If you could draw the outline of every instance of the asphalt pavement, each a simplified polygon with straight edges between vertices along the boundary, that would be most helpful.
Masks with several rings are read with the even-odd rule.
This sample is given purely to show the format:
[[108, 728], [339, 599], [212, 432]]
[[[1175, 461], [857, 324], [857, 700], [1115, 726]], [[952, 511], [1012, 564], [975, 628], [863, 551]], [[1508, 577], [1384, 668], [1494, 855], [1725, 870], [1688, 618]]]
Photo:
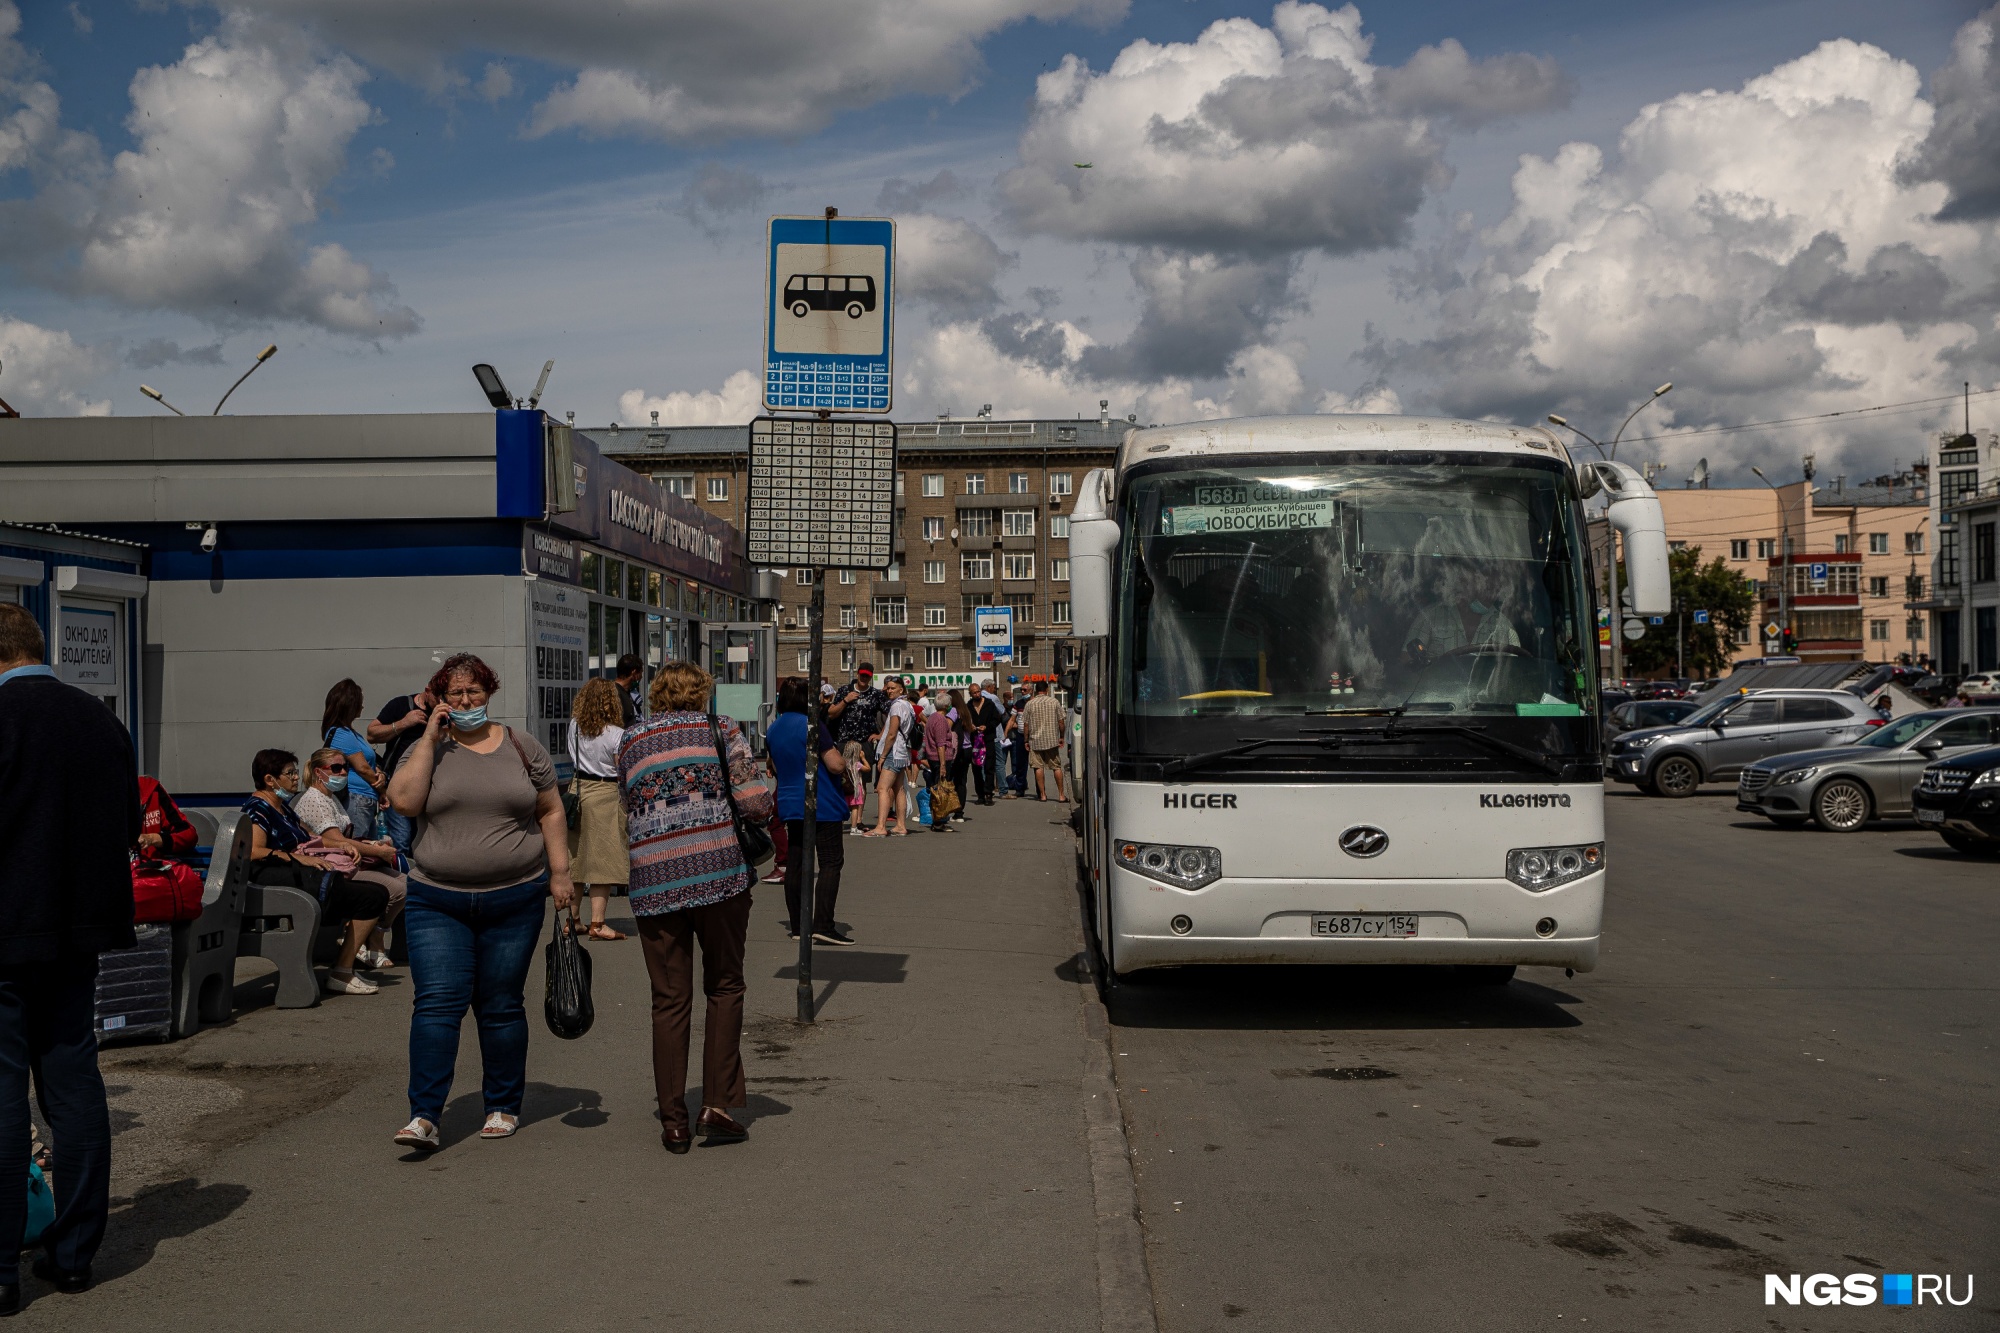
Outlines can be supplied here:
[[[1994, 1132], [2000, 867], [1950, 854], [1935, 835], [1901, 823], [1847, 835], [1781, 829], [1737, 812], [1722, 790], [1672, 802], [1613, 787], [1608, 798], [1609, 888], [1601, 966], [1589, 975], [1525, 967], [1505, 989], [1458, 985], [1446, 973], [1356, 968], [1196, 972], [1119, 990], [1110, 1008], [1162, 1330], [1437, 1329], [1847, 1329], [1903, 1317], [1927, 1328], [1993, 1327], [2000, 1302]], [[1762, 1273], [1977, 1272], [1980, 1297], [1966, 1309], [1766, 1308]]]

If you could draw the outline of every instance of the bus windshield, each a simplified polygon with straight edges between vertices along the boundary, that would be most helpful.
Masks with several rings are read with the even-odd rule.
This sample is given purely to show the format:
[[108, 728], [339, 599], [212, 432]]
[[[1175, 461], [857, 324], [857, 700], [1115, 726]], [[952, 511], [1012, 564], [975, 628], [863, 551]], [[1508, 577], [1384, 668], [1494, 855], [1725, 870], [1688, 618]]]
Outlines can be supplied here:
[[[1554, 460], [1471, 454], [1366, 454], [1220, 461], [1133, 474], [1124, 487], [1116, 706], [1127, 751], [1166, 754], [1217, 740], [1280, 733], [1255, 720], [1379, 713], [1412, 720], [1440, 717], [1505, 730], [1509, 721], [1594, 716], [1594, 646], [1576, 494], [1567, 469]], [[1220, 730], [1190, 725], [1209, 718], [1232, 720]]]

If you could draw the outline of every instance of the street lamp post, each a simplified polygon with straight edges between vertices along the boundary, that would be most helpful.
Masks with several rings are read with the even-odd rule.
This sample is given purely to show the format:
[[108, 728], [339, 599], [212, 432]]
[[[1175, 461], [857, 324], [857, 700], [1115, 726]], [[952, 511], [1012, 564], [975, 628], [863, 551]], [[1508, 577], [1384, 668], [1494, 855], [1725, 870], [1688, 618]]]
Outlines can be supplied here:
[[1750, 470], [1773, 491], [1779, 502], [1781, 518], [1781, 539], [1779, 605], [1780, 642], [1783, 647], [1783, 638], [1791, 629], [1789, 618], [1789, 586], [1791, 579], [1791, 561], [1792, 545], [1789, 530], [1789, 505], [1785, 502], [1780, 488], [1762, 473], [1761, 469], [1752, 466]]
[[[240, 385], [278, 350], [275, 344], [268, 345], [257, 354], [253, 363], [230, 387], [218, 401], [210, 415], [219, 415], [221, 408]], [[178, 416], [186, 416], [183, 412], [165, 399], [162, 392], [148, 385], [141, 384], [140, 389], [143, 395], [159, 403]]]

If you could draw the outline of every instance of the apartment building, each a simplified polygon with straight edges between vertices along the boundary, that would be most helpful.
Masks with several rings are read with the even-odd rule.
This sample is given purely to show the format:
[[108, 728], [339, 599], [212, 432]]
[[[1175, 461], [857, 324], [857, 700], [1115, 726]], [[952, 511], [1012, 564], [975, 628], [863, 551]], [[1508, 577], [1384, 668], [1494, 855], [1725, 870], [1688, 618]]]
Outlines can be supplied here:
[[1779, 487], [1660, 489], [1670, 547], [1700, 547], [1704, 561], [1718, 557], [1748, 580], [1760, 597], [1760, 622], [1739, 638], [1736, 657], [1756, 657], [1766, 652], [1762, 626], [1790, 622], [1800, 655], [1812, 660], [1914, 660], [1930, 652], [1929, 624], [1908, 605], [1923, 596], [1931, 575], [1928, 469], [1924, 464], [1853, 487], [1841, 476], [1827, 487], [1807, 478]]
[[1933, 531], [1937, 534], [1930, 586], [1910, 601], [1911, 619], [1927, 618], [1931, 627], [1936, 669], [1947, 677], [2000, 669], [2000, 569], [1996, 568], [1996, 527], [2000, 527], [2000, 437], [1989, 431], [1940, 436], [1933, 449], [1936, 480], [1930, 511]]
[[[1077, 487], [1089, 469], [1111, 465], [1129, 423], [1107, 419], [1006, 421], [943, 419], [900, 426], [898, 435], [896, 564], [884, 571], [833, 571], [827, 581], [824, 671], [835, 678], [868, 660], [879, 670], [954, 675], [981, 670], [975, 660], [973, 610], [987, 606], [1011, 607], [1016, 628], [1015, 659], [1000, 676], [1048, 676], [1062, 667], [1070, 617], [1068, 527]], [[745, 519], [748, 424], [737, 426], [614, 428], [586, 432], [605, 453], [740, 527]], [[778, 628], [779, 666], [786, 672], [807, 670], [809, 571], [783, 571]]]

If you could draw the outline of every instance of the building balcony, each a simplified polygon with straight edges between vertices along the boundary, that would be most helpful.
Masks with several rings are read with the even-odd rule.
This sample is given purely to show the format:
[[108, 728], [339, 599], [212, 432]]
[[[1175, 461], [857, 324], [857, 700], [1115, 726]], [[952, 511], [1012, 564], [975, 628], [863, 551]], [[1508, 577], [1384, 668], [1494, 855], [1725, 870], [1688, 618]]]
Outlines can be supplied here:
[[910, 628], [905, 624], [876, 623], [873, 631], [876, 642], [884, 644], [900, 644], [908, 641]]
[[1001, 539], [1001, 546], [1003, 550], [1014, 551], [1033, 551], [1037, 549], [1038, 538], [1033, 535], [1003, 535]]
[[957, 548], [962, 551], [982, 552], [994, 549], [998, 542], [998, 538], [991, 534], [973, 535], [962, 533], [957, 539]]

